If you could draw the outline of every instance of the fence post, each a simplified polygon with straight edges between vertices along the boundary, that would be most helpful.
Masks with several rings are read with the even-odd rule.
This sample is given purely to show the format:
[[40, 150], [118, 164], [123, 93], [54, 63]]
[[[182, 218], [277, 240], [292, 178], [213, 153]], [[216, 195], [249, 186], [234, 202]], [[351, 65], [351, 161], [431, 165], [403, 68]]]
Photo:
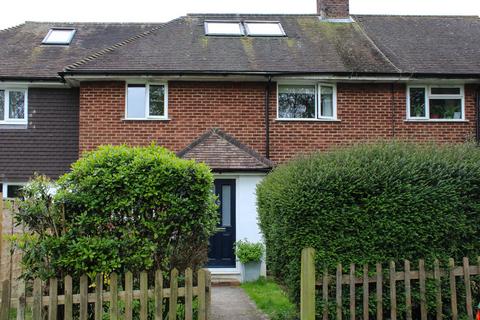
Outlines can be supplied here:
[[10, 293], [11, 285], [10, 280], [7, 279], [2, 282], [2, 296], [1, 294], [2, 299], [1, 306], [0, 315], [0, 319], [3, 320], [9, 320], [10, 302], [11, 297]]
[[312, 248], [305, 248], [302, 250], [301, 263], [301, 304], [300, 308], [301, 320], [315, 320], [315, 287], [316, 283], [315, 272], [315, 250]]

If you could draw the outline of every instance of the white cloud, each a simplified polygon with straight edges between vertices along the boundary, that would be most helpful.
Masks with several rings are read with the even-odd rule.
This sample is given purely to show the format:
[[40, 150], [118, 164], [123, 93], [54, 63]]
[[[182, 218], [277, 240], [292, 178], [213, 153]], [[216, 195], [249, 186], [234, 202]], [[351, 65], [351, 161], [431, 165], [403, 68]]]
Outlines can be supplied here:
[[[315, 13], [316, 7], [316, 0], [244, 0], [240, 1], [226, 0], [177, 0], [173, 1], [159, 0], [137, 0], [133, 1], [115, 0], [82, 0], [78, 1], [54, 0], [15, 0], [2, 2], [2, 18], [0, 22], [0, 28], [4, 28], [19, 24], [27, 20], [40, 21], [57, 21], [138, 22], [160, 22], [167, 21], [187, 13], [209, 12], [214, 13]], [[480, 1], [475, 0], [351, 0], [351, 13], [391, 14], [431, 14], [480, 15]]]

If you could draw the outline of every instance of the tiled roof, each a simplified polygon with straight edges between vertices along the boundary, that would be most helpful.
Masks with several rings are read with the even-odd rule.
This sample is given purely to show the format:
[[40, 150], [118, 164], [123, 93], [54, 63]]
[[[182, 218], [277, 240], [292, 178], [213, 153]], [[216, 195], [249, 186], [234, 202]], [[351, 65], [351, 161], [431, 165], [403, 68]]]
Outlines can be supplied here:
[[[61, 23], [39, 22], [27, 22], [16, 27], [0, 31], [0, 78], [46, 78], [58, 78], [58, 72], [62, 71], [65, 67], [104, 48], [109, 47], [142, 33], [158, 27], [162, 24], [134, 23]], [[61, 27], [75, 28], [76, 32], [71, 44], [67, 46], [61, 45], [44, 45], [42, 42], [50, 28]]]
[[[353, 23], [338, 23], [321, 20], [317, 15], [189, 15], [166, 24], [161, 28], [140, 39], [133, 41], [67, 70], [74, 73], [238, 73], [292, 73], [315, 74], [321, 73], [354, 75], [359, 74], [471, 74], [478, 77], [480, 59], [480, 29], [480, 19], [476, 17], [447, 17], [371, 16], [363, 15], [353, 16]], [[251, 37], [205, 36], [204, 25], [205, 20], [231, 20], [240, 21], [255, 20], [280, 21], [288, 37]]]
[[259, 171], [267, 171], [273, 167], [273, 162], [264, 157], [245, 145], [241, 143], [231, 136], [223, 132], [219, 129], [213, 128], [195, 140], [186, 148], [178, 153], [178, 156], [187, 159], [193, 159], [199, 162], [204, 162], [215, 171], [242, 171], [246, 170]]
[[[478, 78], [480, 73], [480, 18], [473, 16], [452, 17], [446, 16], [416, 16], [354, 15], [351, 23], [341, 23], [322, 20], [317, 15], [245, 15], [223, 14], [196, 14], [179, 18], [163, 24], [75, 23], [48, 23], [28, 22], [20, 26], [0, 31], [0, 78], [56, 78], [62, 70], [69, 74], [211, 74], [287, 74], [382, 75], [459, 75]], [[225, 20], [246, 21], [251, 20], [280, 21], [287, 37], [252, 37], [206, 36], [204, 26], [205, 20]], [[70, 46], [50, 46], [40, 44], [50, 27], [75, 27], [77, 32]]]
[[[395, 68], [374, 48], [355, 23], [334, 23], [322, 21], [315, 15], [190, 15], [168, 23], [163, 27], [136, 41], [131, 42], [67, 70], [78, 72], [151, 72], [209, 72], [213, 73], [232, 72], [244, 73], [267, 72], [297, 72], [306, 73], [329, 72], [340, 73], [363, 72], [373, 73], [386, 72], [396, 72]], [[280, 21], [288, 37], [257, 37], [205, 36], [204, 20], [251, 20]]]
[[480, 18], [476, 16], [441, 16], [389, 16], [363, 15], [353, 17], [365, 32], [390, 61], [404, 73], [431, 74], [467, 74], [480, 75]]

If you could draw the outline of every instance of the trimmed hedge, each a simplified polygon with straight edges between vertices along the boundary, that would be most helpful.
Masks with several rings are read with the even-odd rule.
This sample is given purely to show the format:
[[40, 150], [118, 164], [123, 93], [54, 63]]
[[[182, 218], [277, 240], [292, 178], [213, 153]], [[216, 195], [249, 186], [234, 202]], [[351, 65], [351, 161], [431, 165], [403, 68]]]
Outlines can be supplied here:
[[75, 276], [85, 273], [89, 274], [146, 270], [155, 269], [169, 270], [174, 267], [183, 270], [188, 267], [202, 267], [207, 260], [208, 239], [215, 231], [218, 219], [217, 208], [212, 190], [213, 176], [207, 165], [177, 158], [175, 154], [161, 147], [152, 145], [148, 147], [104, 146], [86, 154], [72, 166], [72, 170], [58, 180], [57, 193], [53, 198], [48, 192], [51, 184], [46, 178], [39, 177], [24, 188], [25, 197], [15, 215], [17, 221], [27, 226], [33, 236], [24, 246], [23, 261], [28, 277], [39, 276], [45, 278], [67, 274]]
[[346, 267], [351, 263], [359, 265], [408, 259], [414, 263], [423, 257], [430, 263], [435, 257], [445, 262], [449, 257], [460, 259], [464, 256], [476, 257], [480, 252], [480, 150], [474, 145], [418, 145], [394, 142], [365, 145], [302, 157], [280, 166], [267, 176], [257, 189], [260, 226], [266, 240], [268, 268], [270, 272], [285, 283], [295, 301], [299, 302], [300, 254], [303, 247], [312, 246], [317, 250], [316, 261], [317, 270], [322, 270], [326, 267], [333, 271], [339, 261]]

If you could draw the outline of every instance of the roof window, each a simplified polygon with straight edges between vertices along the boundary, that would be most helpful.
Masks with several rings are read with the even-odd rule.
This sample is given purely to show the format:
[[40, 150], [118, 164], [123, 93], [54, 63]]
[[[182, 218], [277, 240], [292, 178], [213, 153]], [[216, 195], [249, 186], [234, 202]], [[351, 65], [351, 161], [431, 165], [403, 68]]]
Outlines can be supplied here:
[[262, 21], [256, 22], [244, 22], [245, 29], [248, 36], [285, 36], [285, 33], [280, 23], [278, 22], [264, 22]]
[[75, 29], [61, 28], [51, 28], [44, 39], [42, 43], [44, 44], [61, 45], [68, 45], [70, 44], [72, 40], [76, 30]]
[[206, 35], [221, 35], [236, 36], [240, 36], [244, 35], [242, 24], [239, 22], [217, 21], [205, 21], [205, 31]]

